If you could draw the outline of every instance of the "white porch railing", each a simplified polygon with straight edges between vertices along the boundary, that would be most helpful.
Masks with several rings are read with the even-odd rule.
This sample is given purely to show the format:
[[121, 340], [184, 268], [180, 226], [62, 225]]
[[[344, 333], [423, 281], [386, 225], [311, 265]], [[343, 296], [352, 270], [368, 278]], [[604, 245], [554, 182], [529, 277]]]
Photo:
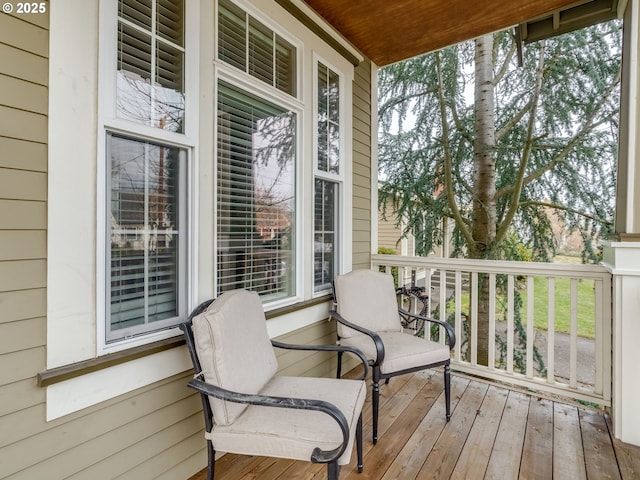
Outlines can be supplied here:
[[[431, 317], [448, 319], [454, 327], [457, 339], [452, 361], [452, 369], [478, 376], [605, 406], [611, 406], [611, 274], [603, 267], [591, 265], [539, 263], [372, 255], [372, 266], [395, 275], [398, 286], [414, 285], [423, 287], [428, 296], [427, 306]], [[487, 366], [477, 363], [479, 346], [477, 337], [478, 315], [478, 295], [474, 295], [483, 279], [489, 280], [489, 337]], [[585, 336], [579, 336], [579, 325], [591, 331]], [[560, 283], [568, 285], [568, 293], [562, 293], [558, 287]], [[564, 324], [565, 333], [559, 333], [561, 319]], [[540, 309], [546, 321], [540, 324]], [[534, 314], [538, 314], [538, 325], [534, 324]], [[444, 341], [443, 332], [435, 337]], [[427, 335], [435, 335], [427, 328]]]

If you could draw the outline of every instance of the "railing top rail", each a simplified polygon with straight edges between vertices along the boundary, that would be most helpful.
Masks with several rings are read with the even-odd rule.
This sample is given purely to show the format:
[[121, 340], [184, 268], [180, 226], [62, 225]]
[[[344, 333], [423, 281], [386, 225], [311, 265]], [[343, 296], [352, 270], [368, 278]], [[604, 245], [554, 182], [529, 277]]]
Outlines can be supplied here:
[[372, 266], [384, 266], [388, 265], [402, 267], [435, 268], [453, 271], [505, 274], [514, 274], [525, 275], [597, 279], [610, 278], [611, 274], [604, 266], [600, 265], [568, 264], [533, 262], [510, 261], [445, 258], [376, 254], [372, 256]]

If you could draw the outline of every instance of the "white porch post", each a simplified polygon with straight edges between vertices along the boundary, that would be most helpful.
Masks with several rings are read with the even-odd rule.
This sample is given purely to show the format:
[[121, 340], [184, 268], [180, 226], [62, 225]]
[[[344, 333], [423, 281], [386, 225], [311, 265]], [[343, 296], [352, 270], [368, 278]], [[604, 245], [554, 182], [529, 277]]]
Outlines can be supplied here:
[[639, 61], [640, 43], [640, 10], [638, 2], [629, 1], [624, 16], [623, 64], [621, 100], [620, 136], [616, 214], [615, 228], [620, 240], [603, 242], [604, 250], [603, 262], [613, 272], [613, 391], [612, 412], [615, 436], [625, 442], [640, 446], [640, 343], [640, 109], [640, 65]]

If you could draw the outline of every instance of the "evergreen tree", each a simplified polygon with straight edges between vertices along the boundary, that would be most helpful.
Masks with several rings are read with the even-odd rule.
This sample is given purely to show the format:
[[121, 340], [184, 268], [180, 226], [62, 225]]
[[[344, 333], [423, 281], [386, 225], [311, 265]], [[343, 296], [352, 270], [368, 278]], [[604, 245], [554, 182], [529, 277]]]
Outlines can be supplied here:
[[[389, 203], [407, 226], [403, 233], [415, 235], [418, 254], [426, 255], [445, 240], [444, 218], [453, 221], [453, 255], [471, 258], [522, 260], [521, 253], [529, 251], [534, 260], [548, 261], [556, 252], [550, 214], [581, 233], [585, 242], [584, 261], [597, 260], [592, 241], [610, 232], [613, 225], [621, 49], [621, 31], [619, 22], [609, 22], [524, 46], [520, 63], [515, 35], [507, 30], [380, 69], [379, 78], [379, 162], [382, 185], [379, 198], [382, 205]], [[487, 281], [480, 281], [478, 345], [488, 345]], [[479, 351], [479, 363], [487, 363], [486, 351]]]

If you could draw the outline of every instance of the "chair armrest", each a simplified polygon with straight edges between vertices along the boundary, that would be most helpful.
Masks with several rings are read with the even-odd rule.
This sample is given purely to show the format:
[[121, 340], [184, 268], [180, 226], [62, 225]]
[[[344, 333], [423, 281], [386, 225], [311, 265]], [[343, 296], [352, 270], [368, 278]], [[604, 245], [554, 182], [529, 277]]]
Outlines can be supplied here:
[[343, 439], [342, 444], [335, 449], [326, 451], [316, 447], [313, 451], [311, 458], [312, 463], [327, 463], [338, 459], [346, 449], [349, 437], [349, 429], [347, 421], [344, 415], [335, 405], [322, 400], [280, 397], [252, 394], [246, 394], [227, 390], [194, 378], [188, 382], [188, 386], [203, 394], [215, 397], [230, 402], [260, 406], [318, 411], [328, 415], [336, 421], [342, 433]]
[[349, 352], [359, 357], [363, 365], [363, 376], [359, 379], [363, 380], [367, 377], [368, 371], [368, 362], [365, 355], [359, 350], [353, 347], [338, 345], [308, 345], [290, 344], [272, 340], [270, 341], [274, 347], [293, 350], [320, 351], [328, 351]]
[[456, 339], [455, 332], [449, 323], [440, 320], [431, 318], [412, 313], [402, 308], [398, 308], [399, 313], [415, 319], [438, 324], [443, 327], [446, 331], [449, 341], [448, 345], [451, 351], [455, 347]]
[[335, 318], [338, 322], [346, 326], [369, 336], [373, 341], [375, 345], [376, 349], [376, 360], [371, 364], [374, 366], [381, 365], [384, 359], [385, 353], [384, 345], [380, 336], [375, 332], [350, 322], [343, 317], [335, 310], [331, 310], [329, 313], [331, 317]]

